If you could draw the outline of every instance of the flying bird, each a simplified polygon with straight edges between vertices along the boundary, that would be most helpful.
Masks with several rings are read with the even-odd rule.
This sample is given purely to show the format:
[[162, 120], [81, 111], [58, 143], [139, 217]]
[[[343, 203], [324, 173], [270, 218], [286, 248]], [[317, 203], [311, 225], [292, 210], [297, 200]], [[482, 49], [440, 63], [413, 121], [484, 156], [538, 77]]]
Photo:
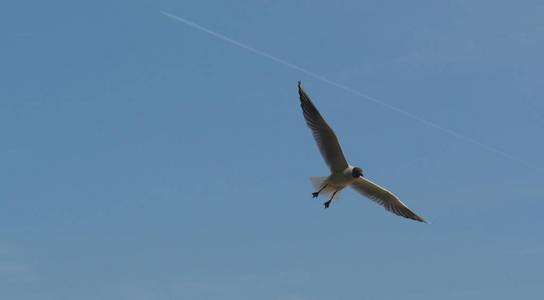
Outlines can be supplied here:
[[319, 150], [330, 170], [331, 174], [325, 177], [310, 177], [311, 181], [317, 191], [312, 193], [313, 198], [317, 198], [321, 194], [330, 195], [329, 200], [324, 203], [324, 208], [329, 208], [332, 201], [344, 188], [349, 186], [359, 193], [382, 205], [386, 210], [403, 217], [422, 222], [427, 222], [417, 215], [411, 210], [395, 195], [389, 191], [371, 181], [363, 176], [363, 170], [359, 167], [354, 167], [347, 162], [337, 138], [334, 132], [325, 120], [302, 87], [300, 80], [298, 83], [298, 91], [304, 118], [318, 146]]

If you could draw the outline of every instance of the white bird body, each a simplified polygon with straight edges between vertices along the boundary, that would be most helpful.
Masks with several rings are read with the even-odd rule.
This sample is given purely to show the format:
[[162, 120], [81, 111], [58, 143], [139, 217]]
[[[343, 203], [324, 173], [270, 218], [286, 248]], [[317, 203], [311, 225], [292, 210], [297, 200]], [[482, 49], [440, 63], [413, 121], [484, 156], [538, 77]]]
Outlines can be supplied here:
[[[326, 177], [311, 177], [311, 181], [318, 190], [327, 184], [327, 188], [322, 191], [328, 191], [332, 190], [333, 191], [325, 194], [330, 194], [336, 190], [339, 192], [346, 187], [352, 184], [356, 179], [352, 175], [353, 170], [354, 166], [348, 166], [347, 168], [339, 172], [335, 172], [330, 175]], [[321, 182], [312, 180], [312, 178], [323, 179]], [[319, 182], [319, 183], [316, 187], [315, 184]]]
[[346, 187], [351, 185], [355, 180], [352, 175], [353, 170], [354, 166], [347, 166], [349, 167], [339, 172], [335, 172], [328, 176], [318, 177], [310, 177], [310, 181], [316, 190], [320, 190], [322, 191], [318, 194], [328, 196], [333, 195], [336, 191], [335, 199], [341, 199], [341, 191]]
[[337, 138], [334, 132], [321, 115], [304, 90], [303, 90], [300, 81], [298, 87], [301, 105], [304, 117], [307, 124], [311, 131], [321, 153], [331, 172], [330, 176], [324, 177], [311, 177], [310, 179], [317, 192], [312, 193], [314, 199], [320, 195], [331, 195], [330, 199], [323, 204], [328, 208], [333, 199], [339, 197], [339, 194], [345, 187], [350, 186], [356, 191], [383, 206], [387, 210], [400, 216], [422, 222], [426, 221], [417, 215], [412, 211], [394, 194], [364, 177], [361, 168], [355, 167], [348, 163], [343, 153]]

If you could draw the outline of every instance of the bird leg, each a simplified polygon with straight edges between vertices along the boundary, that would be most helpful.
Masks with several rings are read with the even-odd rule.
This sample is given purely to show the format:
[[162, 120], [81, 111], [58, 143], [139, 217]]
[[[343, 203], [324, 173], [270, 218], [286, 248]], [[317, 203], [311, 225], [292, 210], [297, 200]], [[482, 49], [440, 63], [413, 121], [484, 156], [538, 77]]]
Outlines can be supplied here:
[[335, 195], [338, 191], [335, 191], [329, 200], [324, 203], [324, 205], [325, 209], [329, 208], [330, 204], [332, 201]]
[[313, 198], [317, 198], [320, 192], [327, 187], [328, 184], [325, 184], [319, 191], [315, 192], [312, 193]]

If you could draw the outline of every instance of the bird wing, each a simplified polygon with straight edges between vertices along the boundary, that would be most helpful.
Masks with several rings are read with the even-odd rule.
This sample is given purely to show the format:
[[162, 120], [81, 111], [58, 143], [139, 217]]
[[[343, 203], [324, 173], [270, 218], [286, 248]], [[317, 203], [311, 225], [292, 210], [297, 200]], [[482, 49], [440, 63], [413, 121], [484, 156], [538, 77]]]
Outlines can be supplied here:
[[348, 167], [348, 164], [345, 158], [337, 138], [334, 132], [326, 122], [310, 99], [310, 98], [303, 89], [300, 82], [298, 84], [298, 90], [302, 109], [305, 120], [308, 126], [311, 130], [314, 138], [316, 141], [322, 156], [332, 173], [342, 171]]
[[383, 206], [386, 210], [403, 217], [426, 223], [426, 221], [422, 218], [417, 215], [404, 204], [396, 195], [367, 179], [363, 177], [358, 177], [351, 185], [352, 188], [361, 194], [369, 198], [379, 204]]

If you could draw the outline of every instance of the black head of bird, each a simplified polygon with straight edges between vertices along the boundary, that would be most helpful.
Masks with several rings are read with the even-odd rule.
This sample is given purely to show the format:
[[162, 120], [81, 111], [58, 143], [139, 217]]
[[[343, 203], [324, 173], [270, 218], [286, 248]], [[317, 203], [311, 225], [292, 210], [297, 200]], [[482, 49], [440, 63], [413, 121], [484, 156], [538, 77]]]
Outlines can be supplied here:
[[352, 176], [355, 178], [363, 177], [363, 173], [362, 169], [358, 167], [354, 167], [352, 171]]

